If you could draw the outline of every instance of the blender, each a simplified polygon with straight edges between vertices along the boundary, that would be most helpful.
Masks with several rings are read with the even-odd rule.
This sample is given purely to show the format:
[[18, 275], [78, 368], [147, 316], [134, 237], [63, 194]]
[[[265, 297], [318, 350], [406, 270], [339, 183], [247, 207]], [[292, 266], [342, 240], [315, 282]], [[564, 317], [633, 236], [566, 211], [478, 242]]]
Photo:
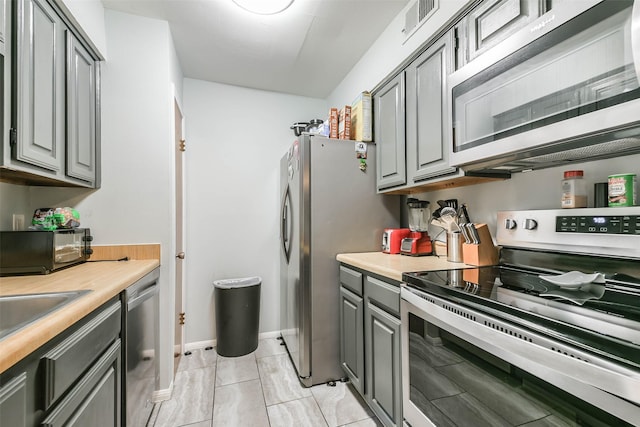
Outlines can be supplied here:
[[430, 201], [424, 201], [413, 198], [409, 198], [407, 201], [409, 225], [410, 232], [408, 237], [402, 239], [401, 246], [401, 254], [414, 256], [431, 255], [433, 250], [431, 241], [427, 232], [431, 214], [429, 206]]

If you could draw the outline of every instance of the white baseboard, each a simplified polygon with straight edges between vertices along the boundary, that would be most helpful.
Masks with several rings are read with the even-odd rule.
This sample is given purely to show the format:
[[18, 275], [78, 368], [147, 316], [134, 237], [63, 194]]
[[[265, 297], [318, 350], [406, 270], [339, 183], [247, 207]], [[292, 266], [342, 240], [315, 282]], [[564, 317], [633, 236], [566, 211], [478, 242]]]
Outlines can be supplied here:
[[208, 340], [204, 341], [201, 341], [189, 343], [185, 343], [185, 351], [190, 351], [194, 350], [203, 349], [207, 347], [215, 347], [217, 343], [217, 340]]
[[[201, 349], [208, 347], [215, 347], [217, 344], [217, 340], [213, 340], [197, 341], [198, 342], [185, 343], [185, 351], [191, 351]], [[258, 339], [267, 339], [276, 338], [280, 336], [280, 331], [273, 331], [260, 333], [259, 332]]]
[[280, 331], [273, 331], [269, 332], [259, 333], [259, 339], [265, 339], [276, 338], [280, 336]]
[[152, 395], [152, 403], [156, 403], [164, 401], [171, 399], [174, 384], [173, 380], [172, 380], [169, 386], [169, 388], [160, 390], [155, 390]]
[[153, 349], [143, 349], [140, 354], [140, 355], [142, 358], [146, 358], [153, 359], [155, 356], [155, 350]]

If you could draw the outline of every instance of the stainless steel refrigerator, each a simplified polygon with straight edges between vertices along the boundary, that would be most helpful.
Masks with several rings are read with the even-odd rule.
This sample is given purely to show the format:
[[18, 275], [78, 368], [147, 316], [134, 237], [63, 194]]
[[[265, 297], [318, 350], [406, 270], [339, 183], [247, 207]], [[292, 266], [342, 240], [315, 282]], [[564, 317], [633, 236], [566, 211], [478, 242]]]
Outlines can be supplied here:
[[376, 195], [375, 170], [375, 144], [367, 144], [366, 170], [361, 170], [361, 159], [357, 158], [354, 141], [337, 140], [303, 134], [294, 143], [281, 159], [280, 266], [281, 296], [281, 335], [301, 382], [307, 387], [344, 377], [339, 362], [339, 269], [335, 256], [339, 253], [380, 251], [383, 228], [398, 227], [400, 212], [400, 196]]

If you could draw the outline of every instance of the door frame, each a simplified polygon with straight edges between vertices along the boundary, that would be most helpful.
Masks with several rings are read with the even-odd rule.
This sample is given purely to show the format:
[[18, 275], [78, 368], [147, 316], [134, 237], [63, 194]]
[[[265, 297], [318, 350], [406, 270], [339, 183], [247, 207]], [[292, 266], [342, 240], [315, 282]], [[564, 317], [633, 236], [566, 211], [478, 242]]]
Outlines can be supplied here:
[[[185, 174], [186, 152], [184, 148], [185, 136], [185, 121], [182, 107], [176, 95], [175, 86], [172, 85], [172, 105], [173, 119], [171, 123], [174, 159], [174, 199], [173, 208], [175, 219], [173, 238], [175, 262], [174, 295], [174, 332], [172, 340], [174, 367], [174, 375], [177, 370], [180, 358], [185, 350], [185, 334], [184, 321], [186, 290], [184, 286], [186, 282], [186, 264], [184, 256], [186, 248], [186, 187]], [[179, 254], [183, 254], [182, 259]]]

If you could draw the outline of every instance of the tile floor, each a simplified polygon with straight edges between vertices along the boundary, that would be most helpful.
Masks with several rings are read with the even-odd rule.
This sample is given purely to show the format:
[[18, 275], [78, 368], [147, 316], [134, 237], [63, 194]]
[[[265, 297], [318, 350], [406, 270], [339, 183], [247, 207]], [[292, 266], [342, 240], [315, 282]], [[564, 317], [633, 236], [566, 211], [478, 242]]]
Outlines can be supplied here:
[[191, 355], [182, 357], [176, 374], [172, 399], [155, 406], [148, 426], [163, 427], [248, 426], [252, 427], [309, 426], [322, 426], [377, 427], [382, 426], [350, 384], [338, 382], [334, 388], [324, 384], [306, 388], [301, 385], [285, 349], [276, 338], [260, 340], [256, 351], [245, 356], [234, 358], [218, 356], [215, 350], [196, 350]]

